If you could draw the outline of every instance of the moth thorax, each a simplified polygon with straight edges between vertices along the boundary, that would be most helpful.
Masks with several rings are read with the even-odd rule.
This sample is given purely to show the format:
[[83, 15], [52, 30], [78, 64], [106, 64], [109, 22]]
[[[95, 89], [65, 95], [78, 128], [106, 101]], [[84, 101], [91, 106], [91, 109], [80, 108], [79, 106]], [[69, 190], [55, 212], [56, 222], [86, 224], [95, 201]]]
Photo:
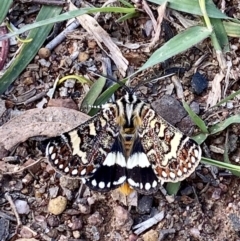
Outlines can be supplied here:
[[139, 115], [135, 115], [133, 119], [133, 124], [135, 128], [140, 127], [142, 124], [142, 120], [140, 116]]
[[116, 120], [117, 124], [120, 126], [124, 126], [126, 122], [126, 120], [125, 116], [121, 115], [119, 115]]

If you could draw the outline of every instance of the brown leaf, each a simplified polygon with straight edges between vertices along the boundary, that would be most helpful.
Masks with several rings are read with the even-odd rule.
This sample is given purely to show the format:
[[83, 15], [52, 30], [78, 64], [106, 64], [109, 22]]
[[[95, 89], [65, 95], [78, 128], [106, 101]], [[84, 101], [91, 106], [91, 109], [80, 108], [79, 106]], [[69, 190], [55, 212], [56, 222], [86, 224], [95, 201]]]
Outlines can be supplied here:
[[75, 110], [61, 107], [49, 107], [45, 109], [33, 109], [29, 110], [18, 116], [17, 116], [2, 126], [0, 128], [1, 137], [0, 142], [0, 147], [6, 149], [4, 150], [10, 151], [13, 147], [19, 143], [26, 141], [28, 138], [36, 136], [42, 136], [51, 137], [56, 136], [77, 126], [86, 121], [90, 117], [85, 114]]

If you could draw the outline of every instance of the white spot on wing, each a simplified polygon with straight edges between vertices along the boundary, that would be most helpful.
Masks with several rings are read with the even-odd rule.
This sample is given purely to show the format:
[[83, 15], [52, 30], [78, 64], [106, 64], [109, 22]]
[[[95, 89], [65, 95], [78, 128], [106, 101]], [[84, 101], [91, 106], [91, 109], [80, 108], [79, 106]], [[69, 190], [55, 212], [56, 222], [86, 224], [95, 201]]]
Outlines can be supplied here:
[[127, 180], [130, 185], [131, 186], [135, 187], [139, 187], [139, 183], [136, 183], [133, 179], [129, 178], [127, 179], [129, 180]]
[[125, 182], [126, 178], [126, 176], [121, 176], [123, 177], [120, 177], [118, 181], [114, 181], [113, 184], [114, 185], [119, 185]]
[[183, 174], [181, 170], [178, 170], [177, 174], [178, 176], [182, 176], [182, 174]]
[[52, 153], [54, 154], [51, 154], [51, 158], [53, 161], [56, 157], [56, 153]]
[[148, 190], [150, 190], [151, 186], [150, 183], [146, 183], [145, 185], [145, 189]]
[[[80, 175], [85, 175], [86, 173], [86, 168], [84, 168], [80, 173]], [[76, 170], [76, 169], [75, 168], [75, 170]]]
[[65, 173], [68, 173], [69, 171], [69, 167], [66, 167], [64, 170]]
[[97, 185], [97, 183], [95, 179], [94, 178], [91, 182], [91, 183], [95, 188]]
[[103, 189], [105, 187], [105, 183], [101, 181], [100, 183], [99, 181], [99, 185], [98, 183], [99, 188]]
[[59, 163], [59, 159], [55, 159], [54, 162], [55, 166], [56, 165]]
[[199, 154], [199, 151], [196, 149], [194, 149], [194, 154], [197, 158]]
[[48, 154], [52, 154], [54, 148], [52, 147], [54, 146], [50, 146], [48, 149]]
[[157, 185], [157, 181], [155, 179], [152, 184], [152, 186], [154, 189]]
[[165, 178], [167, 178], [167, 173], [164, 171], [162, 171], [162, 176]]
[[173, 172], [169, 172], [171, 173], [169, 174], [172, 179], [175, 179], [176, 177], [176, 176]]
[[[73, 169], [71, 173], [73, 174], [71, 175], [77, 175], [78, 174], [78, 170], [77, 169]], [[85, 178], [84, 180], [86, 181]]]
[[61, 164], [57, 167], [59, 167], [59, 169], [63, 169], [63, 164]]

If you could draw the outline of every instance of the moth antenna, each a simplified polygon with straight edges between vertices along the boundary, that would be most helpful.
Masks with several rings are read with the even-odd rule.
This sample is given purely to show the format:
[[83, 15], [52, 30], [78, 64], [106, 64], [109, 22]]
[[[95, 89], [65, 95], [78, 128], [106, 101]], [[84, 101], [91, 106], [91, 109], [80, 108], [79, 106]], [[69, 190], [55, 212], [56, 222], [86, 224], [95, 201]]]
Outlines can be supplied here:
[[173, 73], [169, 74], [155, 78], [149, 79], [146, 80], [141, 82], [135, 86], [132, 90], [132, 92], [136, 92], [137, 89], [141, 86], [147, 83], [152, 82], [158, 80], [165, 79], [163, 78], [169, 77], [175, 74], [176, 73]]
[[114, 82], [118, 84], [125, 89], [125, 91], [129, 93], [130, 94], [134, 93], [133, 92], [125, 83], [126, 82], [120, 81], [118, 80], [113, 77], [114, 76], [100, 74], [95, 72], [90, 71], [90, 72], [99, 77], [103, 77], [104, 78], [109, 79]]

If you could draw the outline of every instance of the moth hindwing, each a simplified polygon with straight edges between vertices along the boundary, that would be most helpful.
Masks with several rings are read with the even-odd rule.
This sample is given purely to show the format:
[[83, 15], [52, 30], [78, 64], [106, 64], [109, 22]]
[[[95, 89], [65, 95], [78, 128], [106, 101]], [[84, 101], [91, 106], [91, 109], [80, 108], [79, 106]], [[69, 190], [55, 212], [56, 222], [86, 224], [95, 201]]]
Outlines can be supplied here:
[[58, 172], [71, 178], [80, 178], [92, 189], [98, 191], [109, 191], [118, 187], [126, 183], [132, 188], [141, 193], [148, 194], [152, 193], [158, 190], [158, 186], [165, 182], [178, 182], [188, 177], [196, 168], [201, 158], [201, 150], [198, 144], [193, 140], [183, 134], [177, 129], [167, 122], [145, 103], [137, 98], [135, 94], [128, 93], [115, 102], [103, 105], [101, 111], [96, 115], [72, 130], [50, 140], [46, 152], [49, 161]]

